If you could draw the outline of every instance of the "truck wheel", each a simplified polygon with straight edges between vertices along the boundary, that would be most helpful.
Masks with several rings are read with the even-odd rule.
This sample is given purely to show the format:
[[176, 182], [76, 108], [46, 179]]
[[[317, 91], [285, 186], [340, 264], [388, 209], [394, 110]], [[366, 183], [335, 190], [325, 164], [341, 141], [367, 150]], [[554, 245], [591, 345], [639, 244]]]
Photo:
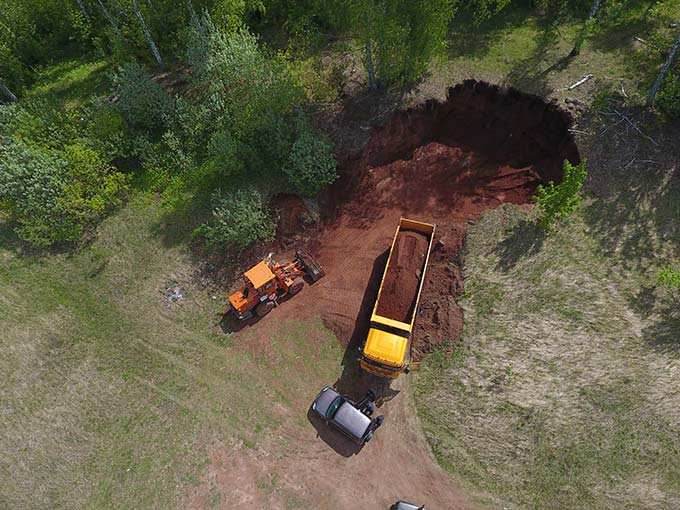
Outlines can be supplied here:
[[263, 317], [269, 313], [275, 306], [274, 302], [268, 301], [267, 302], [263, 302], [257, 305], [255, 309], [255, 312], [258, 317]]
[[367, 433], [364, 439], [364, 444], [368, 443], [372, 438], [373, 436], [373, 431], [371, 431]]
[[289, 290], [290, 295], [292, 295], [296, 294], [301, 290], [304, 285], [304, 279], [300, 277], [299, 277], [294, 280]]
[[382, 415], [380, 416], [379, 416], [374, 419], [373, 430], [375, 430], [381, 426], [382, 425], [384, 420], [384, 416]]

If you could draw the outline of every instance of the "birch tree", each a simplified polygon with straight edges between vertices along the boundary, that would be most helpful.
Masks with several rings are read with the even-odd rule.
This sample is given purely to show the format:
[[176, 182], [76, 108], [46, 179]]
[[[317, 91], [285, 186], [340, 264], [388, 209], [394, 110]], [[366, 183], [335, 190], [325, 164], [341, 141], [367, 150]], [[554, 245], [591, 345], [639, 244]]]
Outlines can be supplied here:
[[164, 69], [164, 63], [157, 46], [147, 25], [143, 15], [139, 7], [138, 0], [133, 0], [133, 9], [135, 15], [139, 21], [144, 37], [148, 45], [150, 50], [160, 69]]
[[646, 103], [648, 107], [653, 105], [657, 94], [661, 88], [667, 75], [673, 64], [677, 55], [678, 51], [680, 51], [680, 34], [679, 34], [672, 47], [663, 66], [662, 67], [652, 87], [649, 92]]
[[87, 21], [90, 22], [91, 18], [89, 13], [83, 2], [83, 0], [76, 0], [76, 2], [80, 10]]
[[583, 44], [591, 31], [596, 21], [595, 17], [603, 4], [605, 0], [594, 0], [588, 16], [581, 29], [578, 35], [573, 48], [567, 58], [570, 59], [579, 55]]
[[5, 98], [10, 102], [14, 102], [18, 101], [17, 96], [4, 84], [2, 80], [0, 80], [0, 91]]
[[112, 27], [119, 38], [122, 38], [122, 34], [118, 23], [114, 16], [110, 12], [106, 7], [102, 1], [103, 0], [97, 0], [99, 6], [105, 18], [109, 23]]

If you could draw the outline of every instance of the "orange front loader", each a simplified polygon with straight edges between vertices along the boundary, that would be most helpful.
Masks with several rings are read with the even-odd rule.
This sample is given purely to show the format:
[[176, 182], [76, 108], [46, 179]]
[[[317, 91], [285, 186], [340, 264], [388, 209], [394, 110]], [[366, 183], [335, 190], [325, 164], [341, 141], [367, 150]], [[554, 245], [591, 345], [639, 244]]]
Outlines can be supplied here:
[[233, 312], [239, 319], [244, 320], [254, 315], [261, 317], [267, 314], [278, 304], [278, 300], [284, 297], [298, 293], [304, 285], [305, 276], [314, 283], [326, 274], [318, 263], [305, 251], [297, 250], [293, 261], [289, 263], [278, 263], [272, 260], [272, 254], [244, 273], [244, 286], [229, 296], [229, 305], [226, 313]]

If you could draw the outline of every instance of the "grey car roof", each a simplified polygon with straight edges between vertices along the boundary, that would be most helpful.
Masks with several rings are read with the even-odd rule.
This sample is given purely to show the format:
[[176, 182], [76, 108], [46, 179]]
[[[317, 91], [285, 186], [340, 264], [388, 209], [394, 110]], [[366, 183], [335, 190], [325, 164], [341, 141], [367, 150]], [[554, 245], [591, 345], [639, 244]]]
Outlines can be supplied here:
[[348, 402], [344, 402], [340, 407], [335, 414], [333, 421], [347, 432], [359, 439], [363, 437], [371, 423], [371, 419], [361, 412]]
[[329, 387], [323, 389], [317, 397], [314, 403], [315, 404], [314, 409], [319, 413], [324, 416], [330, 405], [339, 395], [336, 391]]

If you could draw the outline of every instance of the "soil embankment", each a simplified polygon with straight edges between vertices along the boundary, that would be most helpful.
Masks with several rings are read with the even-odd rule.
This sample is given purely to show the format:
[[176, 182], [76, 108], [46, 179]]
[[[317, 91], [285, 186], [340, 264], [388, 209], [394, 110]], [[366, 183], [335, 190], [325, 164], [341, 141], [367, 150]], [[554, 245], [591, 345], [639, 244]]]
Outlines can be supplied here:
[[387, 271], [376, 309], [378, 315], [409, 324], [411, 320], [429, 244], [429, 238], [421, 233], [413, 231], [401, 230], [397, 236], [392, 253], [387, 265]]

